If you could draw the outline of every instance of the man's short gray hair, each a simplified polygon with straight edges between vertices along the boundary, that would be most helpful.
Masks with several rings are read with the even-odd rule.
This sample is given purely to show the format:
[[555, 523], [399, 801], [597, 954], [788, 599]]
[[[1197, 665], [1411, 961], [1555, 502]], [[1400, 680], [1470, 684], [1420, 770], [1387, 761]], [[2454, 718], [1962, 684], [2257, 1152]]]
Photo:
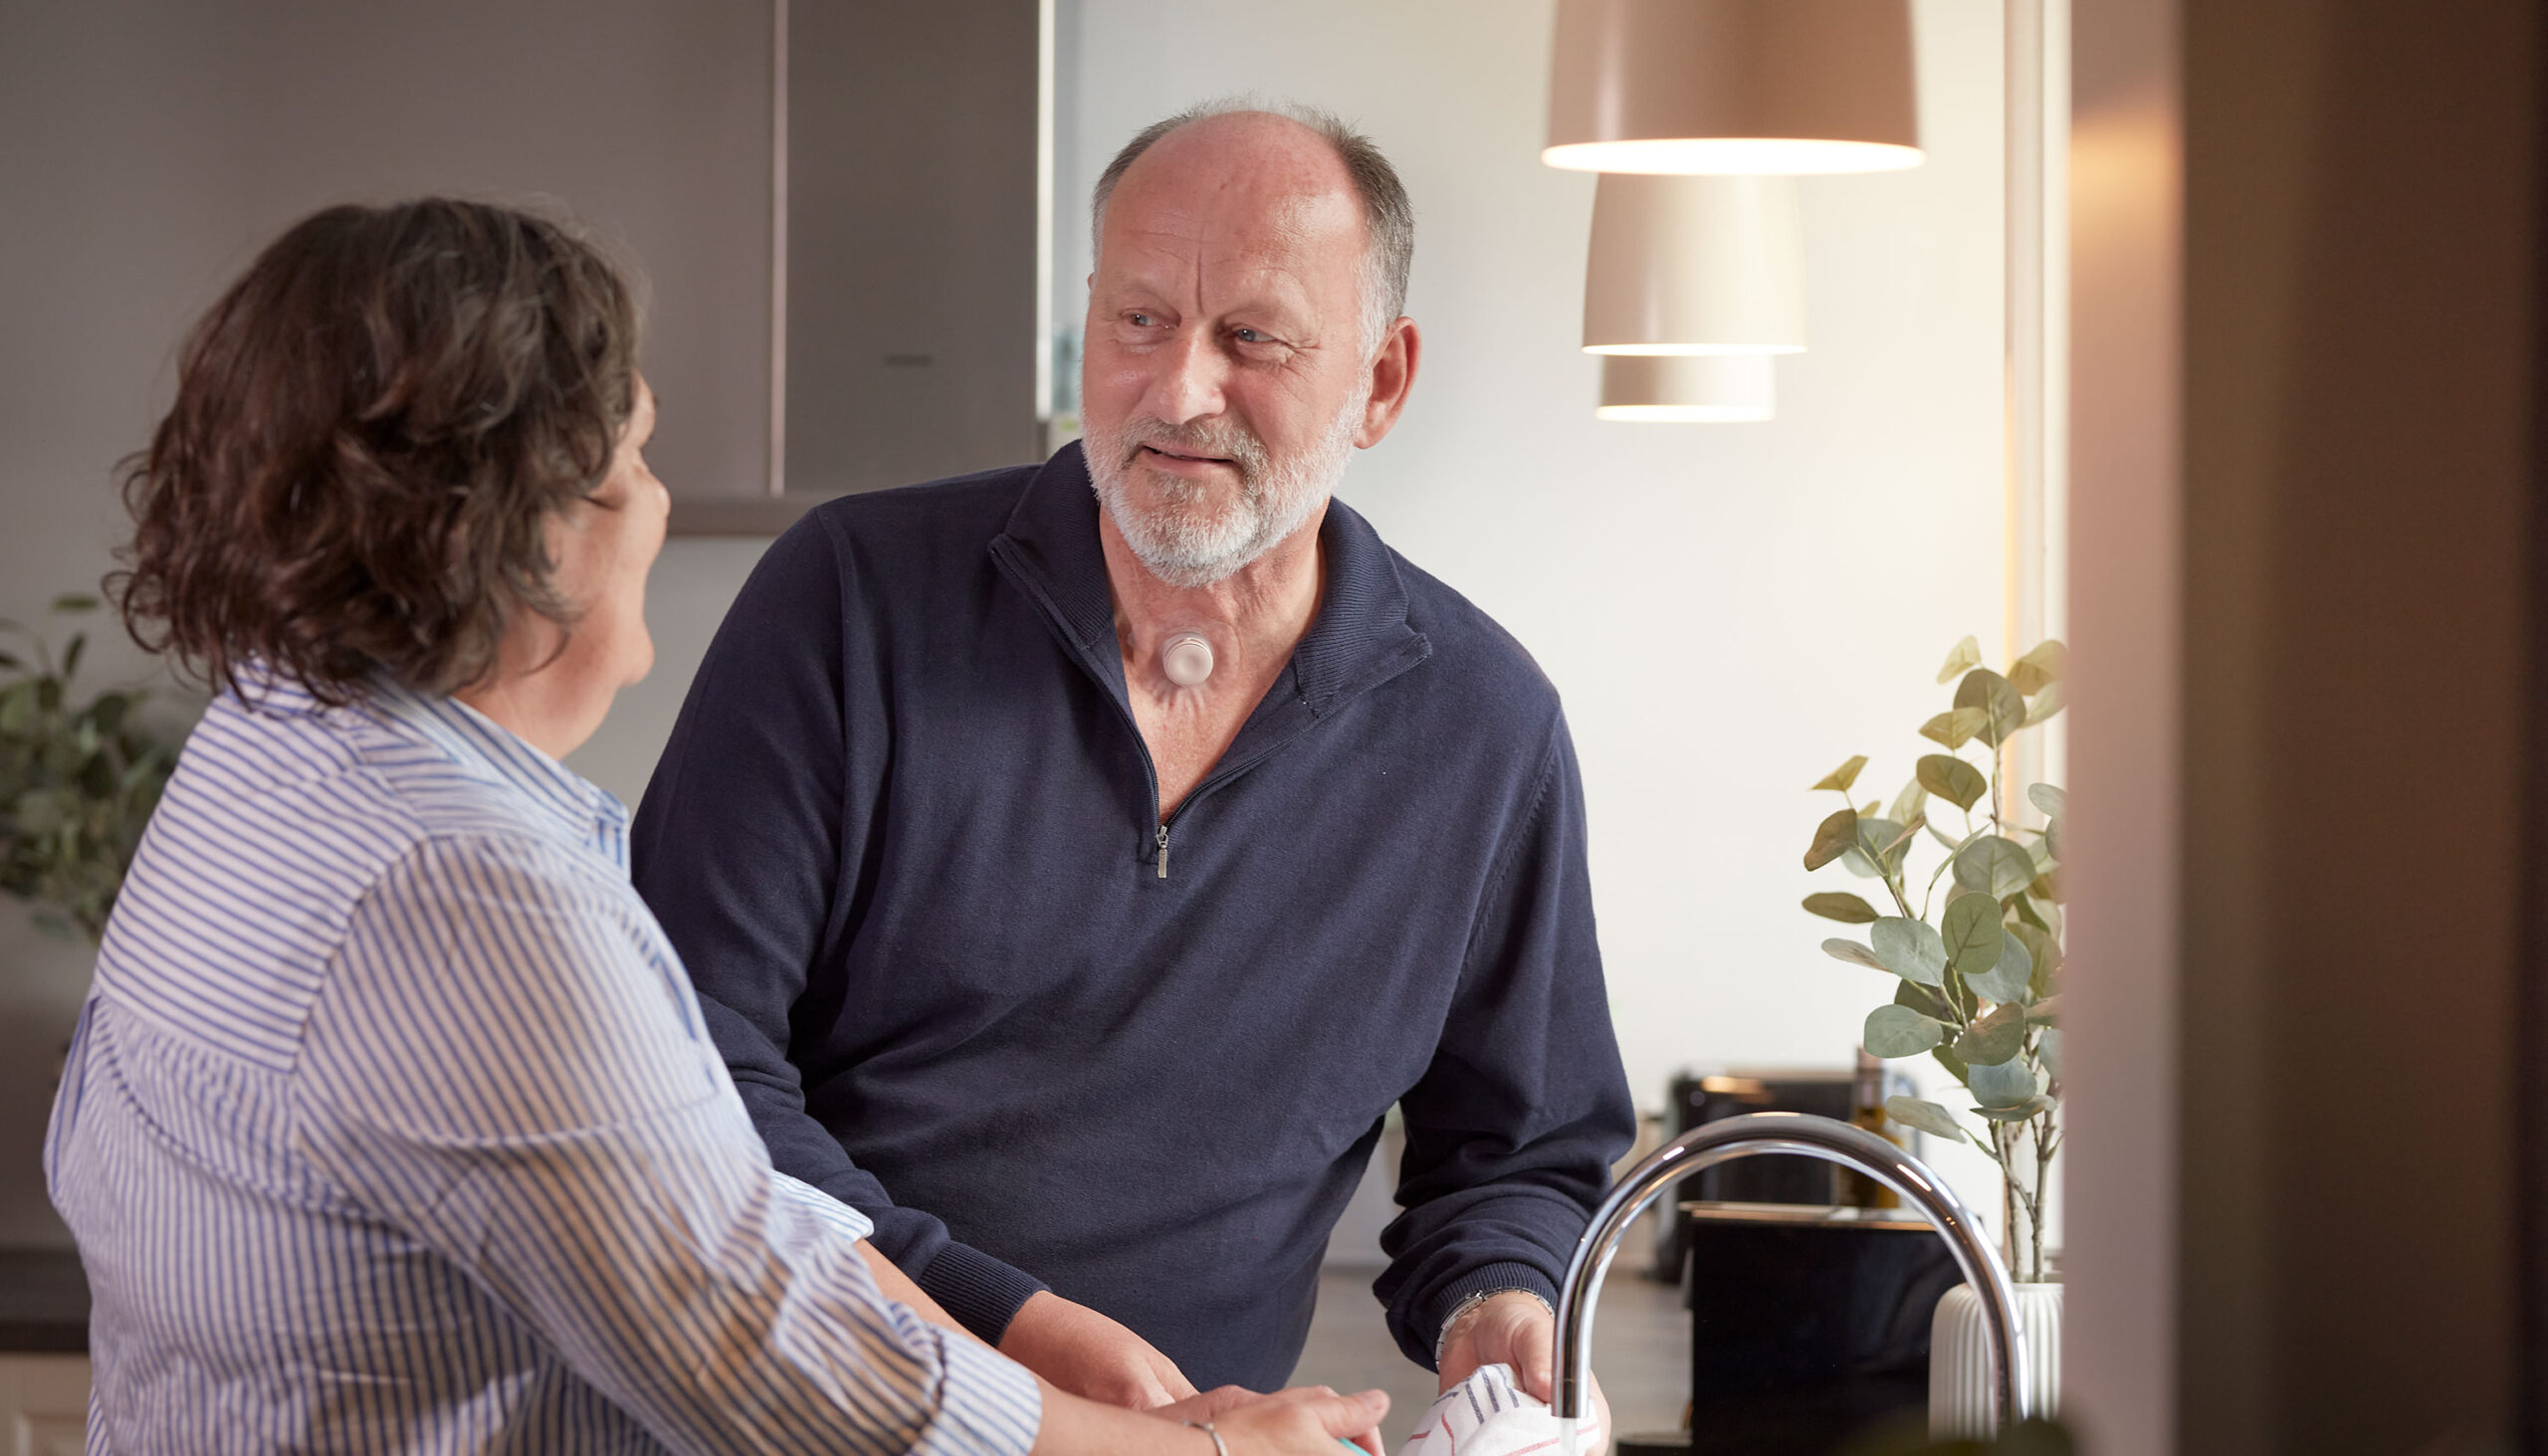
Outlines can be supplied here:
[[1220, 115], [1262, 112], [1283, 116], [1312, 129], [1330, 144], [1348, 171], [1364, 210], [1368, 238], [1363, 273], [1363, 342], [1366, 353], [1377, 349], [1390, 322], [1403, 313], [1412, 256], [1414, 221], [1411, 204], [1397, 173], [1373, 140], [1331, 112], [1312, 106], [1237, 97], [1199, 104], [1144, 127], [1116, 154], [1095, 183], [1092, 210], [1092, 258], [1102, 253], [1104, 215], [1113, 191], [1136, 160], [1164, 137], [1185, 126]]

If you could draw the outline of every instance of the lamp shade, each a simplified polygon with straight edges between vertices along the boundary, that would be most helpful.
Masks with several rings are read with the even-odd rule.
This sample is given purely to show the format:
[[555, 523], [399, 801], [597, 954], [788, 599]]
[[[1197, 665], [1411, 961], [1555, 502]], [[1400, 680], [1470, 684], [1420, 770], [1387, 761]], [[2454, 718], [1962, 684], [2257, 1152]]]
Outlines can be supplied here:
[[1785, 177], [1602, 175], [1597, 181], [1588, 262], [1582, 347], [1588, 352], [1611, 354], [1797, 353], [1805, 347], [1801, 282], [1799, 228], [1794, 183]]
[[1795, 174], [1894, 170], [1920, 163], [1910, 0], [1558, 0], [1546, 162], [1557, 167], [1607, 172]]
[[1604, 420], [1683, 423], [1767, 421], [1775, 416], [1774, 364], [1768, 355], [1608, 356], [1602, 359], [1601, 397], [1595, 415]]

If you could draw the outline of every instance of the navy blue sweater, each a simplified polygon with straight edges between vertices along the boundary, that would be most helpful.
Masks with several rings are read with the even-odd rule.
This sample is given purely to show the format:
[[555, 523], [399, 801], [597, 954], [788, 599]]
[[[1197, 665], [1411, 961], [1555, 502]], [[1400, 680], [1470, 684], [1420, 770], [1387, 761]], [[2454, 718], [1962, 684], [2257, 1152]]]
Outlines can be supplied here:
[[633, 828], [635, 881], [678, 947], [775, 1164], [870, 1214], [877, 1246], [970, 1329], [994, 1342], [1024, 1299], [1042, 1287], [1124, 1321], [1202, 1386], [1282, 1384], [1306, 1337], [1324, 1243], [1395, 1102], [1409, 1134], [1380, 1293], [1401, 1349], [1427, 1365], [1443, 1314], [1472, 1290], [1553, 1287], [1633, 1127], [1593, 939], [1579, 773], [1555, 692], [1520, 647], [1464, 599], [1397, 556], [1340, 503], [1322, 526], [1326, 587], [1314, 625], [1225, 755], [1168, 821], [1163, 874], [1155, 773], [1128, 707], [1088, 474], [1076, 445], [1047, 463], [824, 504], [775, 542], [743, 588], [698, 675]]

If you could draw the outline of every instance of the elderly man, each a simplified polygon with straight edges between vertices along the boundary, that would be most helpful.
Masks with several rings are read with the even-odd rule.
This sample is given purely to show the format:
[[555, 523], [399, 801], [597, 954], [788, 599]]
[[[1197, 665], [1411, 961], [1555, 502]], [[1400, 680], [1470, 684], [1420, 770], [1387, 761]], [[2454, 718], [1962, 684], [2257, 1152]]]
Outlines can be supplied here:
[[1371, 142], [1320, 114], [1200, 108], [1137, 135], [1100, 179], [1083, 384], [1087, 439], [1042, 464], [825, 504], [770, 547], [706, 658], [635, 826], [636, 879], [691, 969], [713, 1031], [778, 1166], [864, 1212], [878, 1247], [962, 1324], [1066, 1389], [1144, 1405], [1216, 1383], [1280, 1385], [1300, 1354], [1325, 1242], [1395, 1103], [1408, 1135], [1379, 1292], [1399, 1347], [1449, 1384], [1498, 1359], [1546, 1391], [1555, 1281], [1633, 1127], [1592, 936], [1580, 777], [1556, 694], [1520, 648], [1470, 603], [1393, 552], [1331, 493], [1354, 450], [1380, 442], [1409, 398], [1420, 334], [1401, 312], [1413, 228], [1403, 188]]

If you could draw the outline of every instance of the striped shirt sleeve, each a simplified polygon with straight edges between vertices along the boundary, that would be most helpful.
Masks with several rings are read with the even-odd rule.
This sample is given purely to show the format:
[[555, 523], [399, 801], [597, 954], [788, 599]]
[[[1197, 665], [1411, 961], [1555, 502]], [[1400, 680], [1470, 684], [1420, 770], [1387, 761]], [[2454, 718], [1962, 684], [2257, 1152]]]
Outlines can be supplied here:
[[347, 1204], [452, 1261], [554, 1346], [580, 1374], [677, 1452], [1023, 1453], [1041, 1419], [1037, 1386], [1022, 1368], [883, 1298], [857, 1246], [864, 1217], [774, 1170], [701, 1022], [685, 976], [611, 889], [551, 845], [465, 837], [427, 840], [391, 867], [354, 911], [346, 938], [314, 1005], [295, 1084], [295, 1135]]

